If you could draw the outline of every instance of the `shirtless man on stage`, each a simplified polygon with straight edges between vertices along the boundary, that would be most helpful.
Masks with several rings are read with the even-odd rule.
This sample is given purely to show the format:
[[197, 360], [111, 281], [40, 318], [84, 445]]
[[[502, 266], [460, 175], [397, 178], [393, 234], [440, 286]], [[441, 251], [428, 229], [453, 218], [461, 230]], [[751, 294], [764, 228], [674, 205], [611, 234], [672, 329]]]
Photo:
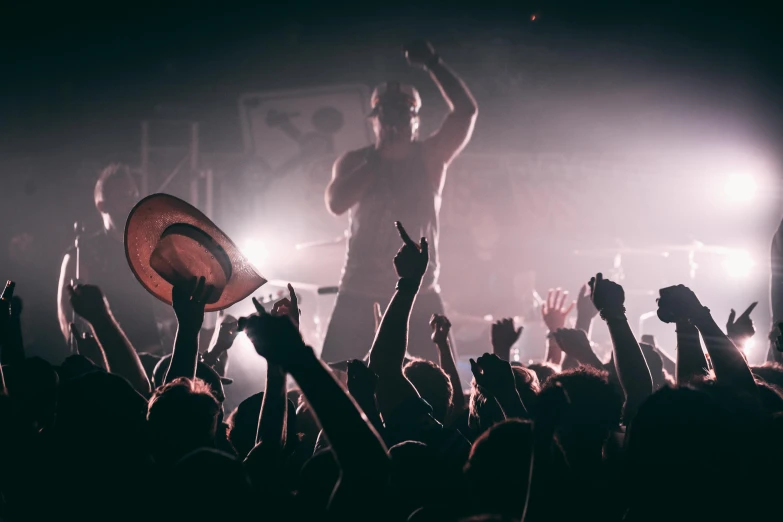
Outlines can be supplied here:
[[396, 82], [387, 82], [377, 87], [371, 96], [372, 120], [376, 143], [372, 146], [346, 153], [334, 163], [332, 180], [326, 191], [325, 200], [330, 212], [338, 216], [350, 211], [350, 236], [339, 292], [324, 343], [322, 358], [328, 362], [364, 357], [374, 338], [373, 302], [386, 303], [394, 290], [397, 278], [391, 262], [400, 245], [399, 235], [394, 225], [395, 220], [402, 222], [412, 238], [427, 237], [430, 247], [430, 263], [411, 316], [409, 350], [412, 355], [435, 359], [435, 350], [430, 339], [429, 319], [433, 313], [443, 314], [443, 304], [439, 294], [438, 218], [448, 166], [470, 140], [478, 112], [477, 104], [467, 87], [442, 60], [429, 43], [420, 41], [405, 47], [405, 56], [411, 66], [427, 71], [441, 92], [450, 110], [440, 129], [430, 137], [420, 140], [418, 135], [421, 100], [416, 88]]

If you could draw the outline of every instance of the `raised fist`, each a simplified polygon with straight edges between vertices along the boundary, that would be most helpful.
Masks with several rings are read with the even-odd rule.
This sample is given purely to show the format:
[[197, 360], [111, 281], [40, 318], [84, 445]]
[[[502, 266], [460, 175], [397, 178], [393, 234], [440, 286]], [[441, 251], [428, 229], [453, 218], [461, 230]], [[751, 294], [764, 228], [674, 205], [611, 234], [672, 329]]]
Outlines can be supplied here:
[[622, 286], [607, 279], [604, 279], [602, 274], [598, 273], [595, 277], [590, 280], [589, 284], [591, 291], [591, 299], [596, 309], [603, 314], [610, 313], [624, 313], [624, 291]]
[[76, 313], [90, 323], [103, 320], [109, 315], [109, 305], [100, 288], [94, 285], [83, 284], [85, 285], [69, 285], [67, 289], [71, 306]]
[[515, 380], [510, 363], [501, 359], [497, 355], [485, 353], [475, 361], [470, 359], [471, 370], [476, 381], [477, 385], [496, 397], [501, 396], [511, 390], [516, 390]]
[[429, 42], [422, 40], [418, 40], [405, 45], [403, 49], [407, 60], [410, 65], [419, 68], [425, 68], [437, 55], [433, 47]]

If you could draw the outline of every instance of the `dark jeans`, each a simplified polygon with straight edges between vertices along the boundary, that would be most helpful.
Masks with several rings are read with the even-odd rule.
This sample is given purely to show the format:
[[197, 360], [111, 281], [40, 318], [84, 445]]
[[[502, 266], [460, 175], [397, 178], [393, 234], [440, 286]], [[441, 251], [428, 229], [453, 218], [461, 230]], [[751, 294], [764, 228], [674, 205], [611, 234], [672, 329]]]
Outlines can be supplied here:
[[[325, 338], [321, 358], [328, 363], [337, 362], [352, 359], [363, 359], [369, 351], [375, 336], [375, 325], [373, 311], [373, 302], [380, 302], [383, 311], [388, 304], [388, 299], [383, 301], [360, 295], [341, 292], [337, 297]], [[418, 295], [411, 314], [408, 338], [408, 354], [437, 362], [437, 352], [431, 340], [431, 330], [429, 323], [432, 314], [444, 314], [443, 304], [439, 293], [430, 291]]]

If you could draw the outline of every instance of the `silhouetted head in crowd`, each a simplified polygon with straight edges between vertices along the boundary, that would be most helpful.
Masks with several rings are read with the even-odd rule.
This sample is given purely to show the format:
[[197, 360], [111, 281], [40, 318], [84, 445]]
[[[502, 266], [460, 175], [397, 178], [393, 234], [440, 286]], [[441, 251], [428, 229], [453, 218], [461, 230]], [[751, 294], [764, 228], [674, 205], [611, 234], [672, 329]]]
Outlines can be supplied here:
[[94, 200], [96, 208], [100, 214], [106, 231], [121, 239], [125, 228], [125, 223], [130, 212], [139, 200], [139, 190], [128, 166], [119, 164], [112, 164], [105, 168], [99, 176], [94, 189]]
[[775, 362], [768, 362], [761, 366], [756, 366], [751, 368], [752, 372], [757, 376], [763, 378], [768, 383], [783, 388], [783, 365]]
[[57, 400], [59, 381], [58, 373], [49, 363], [38, 357], [34, 357], [26, 359], [18, 364], [4, 367], [4, 373], [8, 390], [17, 405], [28, 428], [35, 432], [41, 431], [51, 427], [54, 421]]
[[[196, 378], [204, 382], [211, 390], [213, 396], [222, 404], [225, 399], [225, 393], [222, 380], [219, 374], [212, 368], [203, 362], [199, 361], [196, 368]], [[162, 385], [165, 379], [171, 360], [170, 354], [159, 359], [153, 371], [152, 383], [153, 387], [158, 387]]]
[[200, 448], [214, 446], [220, 408], [218, 400], [214, 397], [209, 386], [199, 379], [179, 378], [156, 389], [149, 402], [147, 418], [154, 455], [157, 461], [166, 464], [172, 464], [188, 453]]
[[514, 419], [504, 421], [492, 427], [481, 435], [474, 443], [464, 470], [466, 479], [473, 495], [473, 508], [475, 513], [498, 513], [511, 516], [518, 520], [522, 517], [530, 484], [533, 446], [532, 423], [525, 421]]
[[[196, 520], [237, 520], [245, 518], [257, 508], [253, 503], [251, 486], [240, 461], [231, 456], [211, 448], [202, 448], [183, 456], [167, 474], [167, 503], [172, 511], [169, 519]], [[198, 496], [207, 494], [207, 498]]]
[[69, 445], [95, 449], [118, 448], [125, 450], [137, 450], [141, 447], [145, 437], [145, 414], [147, 407], [147, 401], [133, 389], [124, 378], [101, 371], [94, 371], [73, 379], [63, 384], [60, 389], [55, 428], [58, 438]]
[[453, 488], [459, 477], [453, 474], [440, 458], [435, 450], [426, 444], [416, 441], [407, 441], [397, 444], [389, 449], [392, 465], [392, 471], [387, 494], [389, 510], [394, 510], [401, 518], [405, 519], [418, 508], [424, 506], [434, 507], [452, 501], [446, 492]]
[[[240, 458], [245, 458], [255, 446], [260, 412], [265, 392], [259, 392], [242, 401], [225, 419], [228, 426], [228, 439]], [[286, 447], [292, 447], [296, 441], [297, 426], [296, 421], [296, 409], [292, 401], [288, 399]]]
[[[708, 392], [687, 387], [673, 388], [664, 387], [649, 397], [639, 408], [629, 428], [626, 450], [630, 483], [634, 486], [629, 489], [632, 520], [691, 519], [705, 520], [733, 507], [729, 501], [739, 494], [737, 489], [744, 477], [744, 441], [731, 408]], [[703, 501], [708, 494], [710, 502]]]
[[451, 409], [453, 388], [450, 379], [440, 366], [432, 362], [421, 359], [413, 359], [405, 365], [403, 370], [405, 375], [414, 386], [425, 401], [429, 403], [433, 410], [432, 415], [438, 421], [443, 422]]
[[756, 382], [759, 392], [759, 397], [766, 413], [770, 415], [778, 413], [783, 413], [783, 389], [775, 385], [770, 384], [760, 378], [756, 378]]
[[[485, 431], [495, 424], [505, 419], [503, 412], [496, 400], [492, 396], [487, 396], [472, 378], [470, 398], [468, 402], [469, 414], [469, 426], [479, 434]], [[537, 394], [541, 391], [537, 375], [531, 370], [522, 366], [512, 366], [517, 391], [527, 409], [533, 408]]]
[[332, 451], [324, 450], [316, 453], [305, 463], [300, 472], [297, 490], [297, 498], [301, 500], [300, 505], [303, 511], [310, 516], [323, 516], [328, 505], [334, 489], [340, 477], [340, 469]]
[[[574, 369], [567, 370], [548, 379], [538, 396], [534, 410], [534, 418], [538, 419], [543, 416], [553, 416], [557, 418], [555, 437], [566, 452], [599, 451], [611, 432], [618, 428], [621, 417], [623, 398], [621, 390], [609, 382], [607, 373], [588, 366], [581, 366]], [[558, 387], [565, 393], [566, 403], [561, 398], [561, 392]]]
[[551, 365], [547, 363], [542, 362], [538, 363], [529, 364], [527, 368], [535, 373], [539, 382], [542, 387], [547, 379], [556, 374], [557, 372]]

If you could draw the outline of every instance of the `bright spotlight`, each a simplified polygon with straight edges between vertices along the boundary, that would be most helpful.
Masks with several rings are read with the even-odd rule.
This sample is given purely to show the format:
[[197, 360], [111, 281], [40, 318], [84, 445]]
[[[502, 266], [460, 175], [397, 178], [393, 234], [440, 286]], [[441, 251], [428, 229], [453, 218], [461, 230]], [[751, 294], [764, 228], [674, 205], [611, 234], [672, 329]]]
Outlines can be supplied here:
[[748, 338], [743, 344], [741, 348], [745, 353], [746, 355], [751, 353], [753, 350], [755, 346], [755, 340], [752, 338]]
[[734, 278], [743, 278], [748, 277], [755, 263], [753, 261], [748, 252], [744, 251], [736, 251], [726, 256], [723, 261], [723, 266], [727, 275]]
[[729, 201], [741, 203], [748, 202], [754, 199], [757, 189], [757, 184], [755, 180], [752, 176], [745, 174], [734, 174], [727, 177], [724, 186], [724, 193]]
[[242, 252], [252, 264], [259, 268], [262, 268], [269, 256], [269, 252], [265, 245], [261, 241], [255, 240], [249, 240], [244, 242], [240, 248]]

